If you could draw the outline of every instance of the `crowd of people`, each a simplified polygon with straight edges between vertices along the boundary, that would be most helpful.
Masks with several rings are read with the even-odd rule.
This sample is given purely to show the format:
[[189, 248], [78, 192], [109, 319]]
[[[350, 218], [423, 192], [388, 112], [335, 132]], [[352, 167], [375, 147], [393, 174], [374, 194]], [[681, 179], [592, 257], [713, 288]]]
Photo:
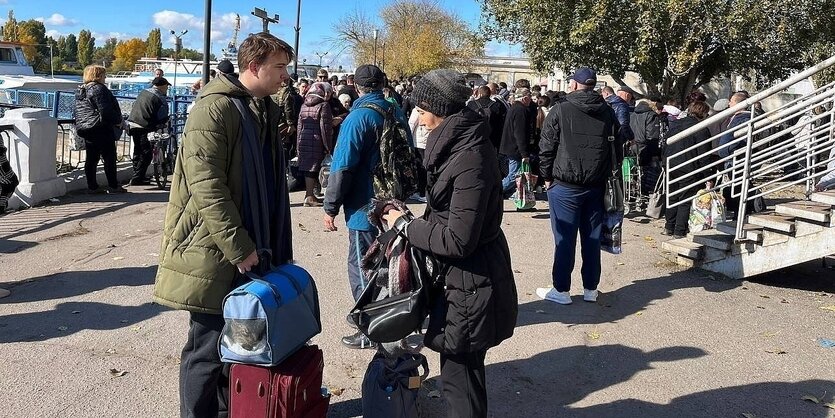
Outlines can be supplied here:
[[[522, 167], [532, 167], [547, 195], [555, 244], [550, 285], [535, 290], [538, 297], [564, 306], [573, 302], [570, 290], [578, 238], [581, 246], [583, 301], [596, 302], [601, 275], [601, 237], [606, 182], [627, 154], [633, 155], [646, 179], [640, 190], [647, 195], [659, 176], [664, 159], [683, 150], [692, 162], [668, 174], [678, 178], [714, 159], [731, 155], [739, 145], [729, 133], [699, 149], [693, 146], [750, 120], [751, 110], [741, 109], [725, 121], [666, 147], [664, 139], [695, 126], [710, 115], [748, 100], [747, 92], [737, 92], [710, 107], [704, 94], [695, 90], [681, 105], [676, 99], [642, 98], [628, 87], [599, 87], [597, 75], [592, 68], [577, 68], [570, 77], [568, 92], [547, 91], [525, 79], [476, 86], [455, 70], [441, 69], [406, 80], [391, 80], [377, 65], [360, 65], [351, 76], [337, 77], [320, 68], [315, 80], [292, 79], [286, 70], [295, 53], [287, 43], [267, 33], [252, 34], [239, 46], [238, 70], [220, 65], [208, 84], [194, 85], [199, 94], [189, 113], [176, 161], [164, 226], [154, 298], [157, 303], [190, 312], [188, 339], [181, 356], [180, 395], [182, 417], [222, 416], [228, 408], [228, 368], [220, 360], [216, 346], [225, 323], [221, 314], [223, 298], [244, 279], [243, 273], [294, 260], [287, 164], [291, 159], [304, 180], [303, 206], [322, 208], [324, 229], [336, 232], [342, 211], [348, 233], [346, 274], [352, 300], [358, 300], [366, 285], [361, 259], [381, 232], [369, 220], [369, 201], [374, 197], [373, 174], [381, 159], [377, 142], [390, 111], [422, 159], [426, 188], [411, 198], [428, 204], [425, 215], [409, 220], [396, 208], [384, 215], [388, 225], [397, 225], [412, 245], [445, 261], [443, 296], [434, 300], [423, 343], [440, 354], [443, 391], [449, 417], [487, 417], [485, 353], [513, 334], [517, 313], [517, 295], [508, 243], [501, 229], [505, 199], [513, 198]], [[87, 149], [86, 175], [90, 193], [124, 193], [116, 178], [116, 140], [126, 129], [134, 141], [134, 174], [130, 185], [145, 185], [151, 149], [146, 136], [168, 122], [167, 80], [159, 73], [137, 99], [127, 120], [123, 120], [118, 102], [104, 84], [105, 68], [94, 64], [84, 70], [84, 84], [78, 89], [76, 118]], [[664, 234], [680, 237], [687, 233], [687, 206], [667, 209]], [[358, 350], [377, 346], [357, 329], [341, 339], [344, 346]], [[264, 182], [267, 200], [253, 195], [256, 180], [248, 167], [263, 164], [269, 174]], [[261, 229], [271, 231], [267, 258], [259, 257], [252, 233]], [[99, 161], [103, 159], [108, 188], [100, 189], [95, 176]], [[819, 191], [835, 186], [834, 172], [817, 183]], [[245, 150], [243, 144], [253, 138], [260, 146], [256, 153]], [[812, 127], [812, 119], [800, 119], [796, 130]], [[349, 316], [347, 326], [358, 328]], [[322, 185], [327, 166], [327, 188]]]

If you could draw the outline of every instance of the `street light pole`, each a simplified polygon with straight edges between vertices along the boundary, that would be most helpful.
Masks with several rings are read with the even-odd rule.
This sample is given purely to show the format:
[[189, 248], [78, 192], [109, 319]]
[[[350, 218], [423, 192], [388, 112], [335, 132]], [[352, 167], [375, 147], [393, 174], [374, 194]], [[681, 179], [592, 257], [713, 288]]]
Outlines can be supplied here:
[[379, 34], [379, 30], [378, 29], [374, 29], [374, 39], [373, 52], [374, 64], [376, 67], [377, 63], [377, 43]]
[[210, 69], [211, 33], [211, 22], [212, 0], [205, 0], [205, 21], [204, 40], [202, 74], [202, 85], [205, 86], [209, 81]]
[[321, 54], [319, 52], [315, 52], [313, 53], [319, 57], [319, 67], [322, 67], [322, 60], [324, 56], [328, 55], [328, 53], [327, 51]]
[[301, 4], [301, 0], [297, 0], [297, 16], [295, 28], [295, 36], [294, 49], [295, 53], [294, 68], [294, 78], [297, 82], [299, 80], [298, 73], [299, 75], [298, 60], [300, 54], [299, 50], [300, 30], [300, 22]]
[[176, 86], [178, 65], [178, 54], [181, 47], [181, 39], [189, 30], [182, 30], [178, 35], [174, 30], [170, 30], [170, 33], [175, 37], [174, 60], [175, 67], [174, 68], [174, 81], [173, 92], [172, 96], [176, 97]]
[[251, 14], [262, 20], [262, 31], [269, 34], [269, 29], [268, 27], [269, 23], [279, 23], [279, 15], [275, 13], [274, 17], [270, 17], [266, 10], [255, 7]]

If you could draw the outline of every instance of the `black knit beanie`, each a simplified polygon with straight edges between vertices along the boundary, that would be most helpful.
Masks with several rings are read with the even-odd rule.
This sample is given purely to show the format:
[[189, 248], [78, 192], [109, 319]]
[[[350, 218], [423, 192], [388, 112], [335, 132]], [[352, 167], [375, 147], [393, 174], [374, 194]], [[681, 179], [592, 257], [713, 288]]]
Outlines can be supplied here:
[[417, 82], [413, 90], [411, 99], [415, 106], [441, 117], [446, 117], [456, 113], [465, 107], [467, 101], [473, 92], [465, 83], [465, 78], [460, 72], [449, 69], [437, 69], [428, 73]]

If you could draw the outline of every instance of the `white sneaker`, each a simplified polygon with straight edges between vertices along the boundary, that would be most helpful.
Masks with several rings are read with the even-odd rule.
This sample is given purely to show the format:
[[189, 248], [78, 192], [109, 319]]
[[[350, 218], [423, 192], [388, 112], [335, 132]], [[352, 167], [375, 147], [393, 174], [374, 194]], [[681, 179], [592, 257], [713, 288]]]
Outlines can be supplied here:
[[596, 302], [599, 294], [598, 290], [594, 290], [584, 289], [584, 295], [583, 300], [587, 302]]
[[571, 304], [572, 302], [569, 292], [560, 292], [553, 288], [537, 288], [536, 293], [540, 298], [560, 304], [565, 305]]

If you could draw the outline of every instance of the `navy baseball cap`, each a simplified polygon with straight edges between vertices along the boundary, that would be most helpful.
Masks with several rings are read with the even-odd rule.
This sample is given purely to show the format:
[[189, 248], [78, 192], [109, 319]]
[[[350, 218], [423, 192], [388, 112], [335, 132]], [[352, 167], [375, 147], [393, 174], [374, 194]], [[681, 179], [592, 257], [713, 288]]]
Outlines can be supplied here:
[[583, 85], [590, 86], [595, 86], [597, 82], [597, 77], [596, 73], [593, 69], [586, 67], [580, 67], [574, 73], [571, 78], [578, 83]]

